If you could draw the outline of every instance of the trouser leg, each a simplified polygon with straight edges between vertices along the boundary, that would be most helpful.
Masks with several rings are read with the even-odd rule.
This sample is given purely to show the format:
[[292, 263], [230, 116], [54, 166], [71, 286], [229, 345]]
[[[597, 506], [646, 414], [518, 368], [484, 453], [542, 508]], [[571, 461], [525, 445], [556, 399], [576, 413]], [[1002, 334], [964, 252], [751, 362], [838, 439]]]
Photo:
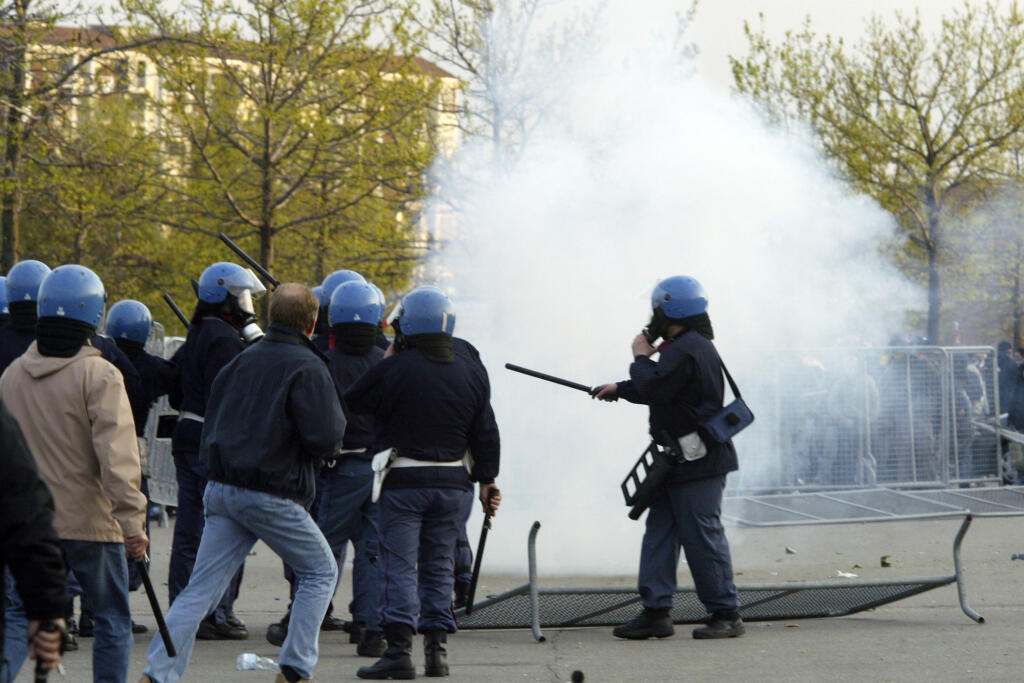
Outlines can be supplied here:
[[677, 586], [676, 573], [679, 557], [679, 541], [667, 488], [655, 499], [648, 510], [642, 543], [638, 583], [638, 589], [644, 606], [651, 609], [666, 609], [672, 606], [673, 597]]
[[725, 475], [670, 486], [668, 492], [674, 512], [675, 522], [679, 531], [679, 541], [682, 545], [694, 582], [698, 597], [709, 612], [723, 611], [728, 612], [737, 610], [739, 605], [733, 575], [730, 551], [720, 517], [722, 494], [725, 484]]

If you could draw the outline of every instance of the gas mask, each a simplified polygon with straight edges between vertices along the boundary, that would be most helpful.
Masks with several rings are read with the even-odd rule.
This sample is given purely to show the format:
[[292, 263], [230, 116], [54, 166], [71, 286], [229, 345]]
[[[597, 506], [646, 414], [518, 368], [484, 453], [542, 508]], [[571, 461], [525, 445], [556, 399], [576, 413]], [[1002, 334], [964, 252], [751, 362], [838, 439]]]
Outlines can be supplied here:
[[266, 293], [266, 289], [251, 270], [246, 269], [225, 280], [223, 284], [229, 293], [228, 303], [229, 309], [228, 313], [234, 323], [239, 327], [243, 339], [248, 343], [252, 343], [263, 336], [263, 332], [257, 323], [254, 304], [254, 300], [259, 298]]
[[642, 332], [648, 343], [653, 346], [658, 339], [664, 336], [668, 326], [669, 320], [665, 315], [660, 305], [653, 309], [650, 321]]

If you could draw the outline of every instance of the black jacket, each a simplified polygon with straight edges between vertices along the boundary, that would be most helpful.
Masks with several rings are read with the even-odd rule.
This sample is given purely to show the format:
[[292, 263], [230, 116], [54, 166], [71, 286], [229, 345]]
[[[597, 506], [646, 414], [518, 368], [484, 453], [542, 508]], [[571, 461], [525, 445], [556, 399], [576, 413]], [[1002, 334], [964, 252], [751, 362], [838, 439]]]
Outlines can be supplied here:
[[138, 434], [140, 419], [143, 427], [144, 427], [149, 405], [145, 389], [139, 372], [124, 351], [120, 349], [113, 339], [98, 334], [91, 337], [91, 345], [100, 350], [102, 357], [119, 369], [122, 375]]
[[424, 467], [393, 469], [385, 481], [384, 488], [433, 487], [470, 489], [472, 481], [492, 483], [500, 470], [500, 442], [498, 429], [490, 402], [489, 379], [473, 348], [462, 340], [454, 340], [455, 357], [452, 363], [433, 363], [419, 349], [410, 348], [382, 361], [364, 374], [343, 396], [352, 413], [373, 414], [376, 423], [374, 451], [397, 447], [400, 455], [418, 460], [448, 462], [462, 459], [468, 449], [475, 460], [473, 470], [468, 476], [464, 468], [448, 467]]
[[129, 343], [117, 344], [128, 358], [138, 373], [141, 381], [138, 413], [136, 409], [136, 402], [131, 400], [137, 436], [143, 436], [150, 409], [160, 397], [172, 391], [178, 379], [177, 369], [173, 363], [165, 359], [150, 354], [140, 345], [133, 345]]
[[[337, 346], [327, 352], [328, 365], [338, 391], [342, 394], [358, 380], [364, 373], [383, 359], [384, 351], [375, 346], [365, 354], [346, 354]], [[347, 423], [345, 428], [344, 445], [345, 450], [366, 449], [366, 454], [352, 454], [356, 457], [367, 460], [372, 459], [373, 453], [374, 424], [372, 414], [356, 414], [351, 411], [343, 399], [342, 406]]]
[[[191, 326], [184, 344], [176, 355], [179, 359], [180, 403], [179, 409], [201, 416], [205, 415], [212, 385], [220, 370], [244, 350], [245, 344], [236, 328], [221, 318], [210, 316]], [[199, 451], [202, 428], [199, 422], [189, 419], [180, 419], [175, 427], [172, 437], [172, 451], [176, 454], [193, 454]]]
[[200, 458], [205, 461], [208, 479], [240, 487], [264, 492], [295, 500], [308, 507], [315, 496], [315, 471], [323, 462], [335, 457], [342, 446], [346, 422], [334, 384], [324, 359], [302, 334], [278, 325], [271, 325], [266, 336], [233, 359], [216, 378], [210, 393], [202, 435]]
[[[617, 395], [628, 401], [649, 406], [649, 424], [651, 437], [663, 445], [666, 441], [665, 434], [675, 440], [696, 430], [699, 423], [712, 416], [723, 407], [724, 389], [725, 384], [720, 358], [712, 342], [696, 331], [687, 331], [663, 347], [657, 363], [646, 356], [638, 356], [630, 366], [630, 379], [618, 383]], [[737, 455], [732, 442], [715, 443], [704, 437], [708, 453], [701, 459], [676, 464], [669, 481], [689, 481], [722, 474], [738, 469]]]
[[35, 329], [19, 328], [9, 324], [0, 328], [0, 376], [13, 361], [24, 353], [35, 339]]
[[[0, 530], [0, 571], [6, 566], [11, 570], [17, 591], [24, 603], [28, 619], [45, 620], [65, 617], [68, 605], [65, 565], [53, 522], [54, 504], [50, 492], [39, 476], [36, 465], [17, 423], [7, 410], [0, 403]], [[2, 660], [4, 631], [3, 627], [4, 595], [0, 590], [0, 660]]]

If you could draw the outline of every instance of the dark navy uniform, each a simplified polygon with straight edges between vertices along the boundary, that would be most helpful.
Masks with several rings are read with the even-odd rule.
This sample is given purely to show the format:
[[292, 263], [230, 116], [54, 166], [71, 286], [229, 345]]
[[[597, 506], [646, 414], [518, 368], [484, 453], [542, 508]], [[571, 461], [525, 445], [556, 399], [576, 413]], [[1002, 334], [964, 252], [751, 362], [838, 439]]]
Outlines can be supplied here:
[[[738, 468], [736, 451], [731, 442], [714, 444], [705, 439], [707, 454], [699, 459], [675, 464], [663, 493], [650, 505], [642, 547], [638, 588], [645, 608], [670, 609], [676, 588], [676, 573], [681, 545], [692, 574], [698, 597], [710, 612], [734, 612], [738, 605], [729, 550], [720, 516], [721, 501], [727, 473]], [[618, 383], [617, 396], [631, 402], [648, 405], [651, 437], [665, 445], [668, 438], [678, 439], [697, 430], [697, 423], [713, 415], [723, 407], [724, 385], [721, 361], [712, 342], [696, 331], [686, 331], [675, 339], [662, 345], [658, 362], [641, 355], [630, 365], [630, 380]]]
[[[373, 476], [371, 465], [374, 431], [373, 416], [365, 414], [355, 414], [341, 401], [347, 421], [342, 458], [323, 472], [317, 522], [336, 556], [344, 557], [346, 545], [351, 540], [354, 548], [352, 584], [353, 596], [350, 608], [354, 621], [363, 624], [368, 631], [380, 631], [380, 584], [378, 553], [378, 506], [371, 500]], [[336, 345], [326, 355], [332, 376], [339, 391], [343, 392], [354, 384], [367, 371], [382, 360], [384, 352], [375, 346], [364, 353], [347, 353]]]
[[[382, 618], [385, 625], [403, 624], [421, 632], [436, 630], [452, 633], [457, 629], [451, 610], [455, 545], [462, 522], [461, 505], [474, 482], [492, 484], [499, 471], [500, 438], [490, 403], [489, 381], [484, 367], [456, 351], [452, 362], [435, 362], [415, 346], [386, 359], [363, 375], [344, 396], [351, 413], [371, 413], [376, 420], [374, 450], [394, 448], [400, 457], [419, 466], [394, 467], [386, 477], [380, 499], [381, 562], [384, 575]], [[472, 472], [453, 464], [461, 461], [469, 449], [473, 458]]]
[[[204, 417], [211, 388], [219, 371], [245, 349], [245, 345], [236, 327], [219, 317], [207, 316], [191, 326], [180, 354], [181, 416], [172, 433], [172, 451], [175, 461], [178, 490], [178, 509], [173, 539], [168, 579], [169, 597], [172, 602], [188, 583], [194, 564], [204, 525], [203, 495], [207, 482], [207, 470], [199, 455]], [[212, 615], [216, 623], [223, 623], [230, 617], [242, 574], [241, 567]]]
[[0, 375], [17, 358], [23, 354], [35, 339], [36, 334], [34, 323], [29, 327], [16, 325], [13, 320], [0, 329]]

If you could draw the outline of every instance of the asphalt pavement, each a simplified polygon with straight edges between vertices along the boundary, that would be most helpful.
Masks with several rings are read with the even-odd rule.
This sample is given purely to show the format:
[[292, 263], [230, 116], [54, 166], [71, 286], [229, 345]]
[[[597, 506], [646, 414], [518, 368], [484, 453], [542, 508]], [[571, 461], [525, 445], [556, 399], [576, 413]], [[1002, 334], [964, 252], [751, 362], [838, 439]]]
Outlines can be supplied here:
[[[947, 586], [857, 615], [836, 618], [749, 623], [745, 637], [721, 641], [694, 641], [689, 626], [676, 626], [676, 636], [659, 641], [628, 642], [613, 638], [610, 628], [545, 630], [547, 642], [536, 643], [528, 630], [463, 631], [448, 640], [452, 681], [568, 681], [577, 669], [589, 681], [1023, 681], [1024, 673], [1024, 517], [976, 519], [962, 546], [968, 601], [987, 620], [976, 625], [959, 608], [954, 586]], [[738, 584], [834, 579], [840, 571], [866, 578], [894, 578], [953, 574], [952, 543], [959, 519], [763, 529], [728, 527]], [[249, 651], [275, 659], [279, 651], [263, 638], [267, 625], [280, 618], [287, 604], [287, 587], [278, 557], [260, 543], [247, 561], [237, 612], [250, 628], [249, 641], [198, 642], [184, 681], [273, 682], [273, 672], [235, 670], [236, 656]], [[316, 681], [354, 681], [357, 668], [374, 660], [358, 657], [344, 632], [321, 633]], [[155, 624], [143, 592], [131, 595], [135, 619], [152, 627], [150, 634], [136, 637], [129, 681], [138, 681]], [[154, 527], [152, 576], [165, 608], [171, 529]], [[82, 639], [80, 651], [66, 654], [66, 677], [52, 675], [50, 681], [90, 682], [91, 640]], [[594, 577], [540, 576], [541, 585], [633, 585], [634, 576], [601, 576], [597, 557]], [[484, 573], [478, 595], [492, 594], [525, 582], [525, 577]], [[335, 604], [340, 615], [347, 616], [351, 566], [347, 564]], [[680, 585], [691, 584], [685, 563], [680, 563]], [[416, 642], [414, 660], [422, 667], [422, 643]], [[17, 681], [33, 680], [27, 666]], [[891, 566], [881, 567], [883, 554]]]

